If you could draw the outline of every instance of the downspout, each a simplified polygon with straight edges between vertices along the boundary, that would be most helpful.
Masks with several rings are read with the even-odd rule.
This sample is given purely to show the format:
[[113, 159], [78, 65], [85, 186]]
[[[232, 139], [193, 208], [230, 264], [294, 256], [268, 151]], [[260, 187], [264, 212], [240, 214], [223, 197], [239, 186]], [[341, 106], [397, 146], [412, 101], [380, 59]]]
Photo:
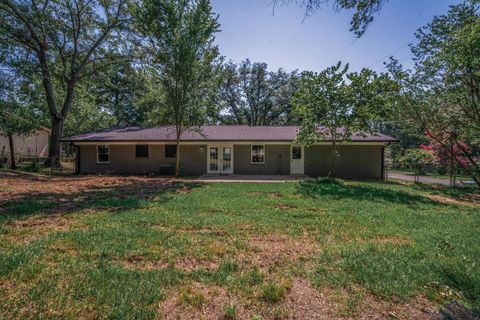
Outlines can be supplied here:
[[76, 145], [74, 143], [70, 142], [70, 145], [74, 147], [76, 151], [75, 168], [75, 174], [78, 175], [80, 174], [80, 148]]
[[381, 156], [381, 180], [384, 181], [385, 181], [386, 176], [385, 173], [385, 148], [389, 146], [391, 144], [388, 142], [382, 147]]

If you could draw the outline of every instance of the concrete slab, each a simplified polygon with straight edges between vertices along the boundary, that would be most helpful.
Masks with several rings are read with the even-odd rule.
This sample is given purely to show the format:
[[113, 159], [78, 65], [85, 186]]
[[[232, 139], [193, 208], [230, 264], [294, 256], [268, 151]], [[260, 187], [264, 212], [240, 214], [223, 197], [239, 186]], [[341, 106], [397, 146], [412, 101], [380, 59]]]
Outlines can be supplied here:
[[233, 175], [211, 174], [207, 174], [202, 176], [194, 180], [200, 182], [240, 182], [247, 183], [251, 182], [256, 183], [283, 183], [291, 181], [299, 181], [312, 178], [304, 175]]

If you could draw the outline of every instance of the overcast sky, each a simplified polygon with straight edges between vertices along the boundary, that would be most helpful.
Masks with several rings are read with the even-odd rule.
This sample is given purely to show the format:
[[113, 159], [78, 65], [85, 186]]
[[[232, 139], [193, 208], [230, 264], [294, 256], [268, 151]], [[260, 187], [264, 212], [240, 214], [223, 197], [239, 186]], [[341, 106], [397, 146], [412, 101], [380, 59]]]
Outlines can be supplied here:
[[293, 4], [276, 8], [274, 16], [272, 12], [271, 0], [212, 0], [213, 10], [220, 15], [221, 32], [215, 37], [221, 53], [228, 60], [238, 62], [247, 58], [255, 62], [267, 62], [270, 69], [282, 68], [290, 71], [295, 69], [319, 71], [339, 61], [349, 62], [352, 71], [367, 67], [380, 71], [384, 70], [383, 63], [392, 54], [407, 66], [411, 66], [411, 57], [408, 44], [415, 41], [414, 33], [416, 29], [428, 23], [436, 15], [447, 13], [449, 5], [460, 2], [456, 0], [389, 0], [364, 35], [360, 39], [356, 39], [353, 33], [349, 32], [351, 14], [346, 12], [338, 13], [331, 8], [331, 4], [311, 17], [304, 20], [304, 10]]

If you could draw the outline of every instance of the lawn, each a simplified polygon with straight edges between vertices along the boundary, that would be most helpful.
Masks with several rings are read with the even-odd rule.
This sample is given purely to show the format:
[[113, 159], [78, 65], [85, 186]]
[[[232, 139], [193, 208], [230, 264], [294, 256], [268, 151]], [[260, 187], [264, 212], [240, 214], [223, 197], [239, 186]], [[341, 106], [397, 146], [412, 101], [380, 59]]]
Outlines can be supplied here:
[[0, 173], [0, 319], [27, 318], [204, 319], [269, 319], [400, 318], [427, 319], [437, 315], [446, 303], [458, 301], [469, 313], [480, 307], [480, 194], [472, 189], [455, 189], [394, 183], [348, 182], [339, 185], [312, 182], [268, 183], [217, 183], [205, 184], [161, 178], [123, 177], [49, 177]]

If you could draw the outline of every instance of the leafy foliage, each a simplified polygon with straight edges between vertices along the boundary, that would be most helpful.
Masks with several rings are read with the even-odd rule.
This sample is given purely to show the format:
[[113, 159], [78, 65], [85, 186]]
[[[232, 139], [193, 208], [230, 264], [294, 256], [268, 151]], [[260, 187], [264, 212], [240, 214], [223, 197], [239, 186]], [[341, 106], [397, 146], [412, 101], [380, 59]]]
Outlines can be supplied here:
[[51, 141], [49, 150], [50, 164], [54, 166], [59, 166], [60, 142], [63, 132], [64, 122], [71, 110], [77, 85], [82, 78], [98, 72], [99, 68], [116, 60], [119, 55], [115, 54], [121, 40], [125, 44], [126, 33], [118, 33], [128, 25], [130, 18], [126, 0], [92, 1], [85, 0], [63, 1], [54, 1], [44, 0], [31, 2], [24, 0], [2, 0], [0, 4], [0, 41], [2, 50], [6, 58], [6, 62], [20, 74], [26, 70], [34, 70], [41, 81], [52, 125]]
[[30, 100], [31, 94], [30, 89], [24, 79], [15, 79], [15, 76], [11, 73], [0, 71], [0, 135], [7, 136], [9, 141], [10, 157], [10, 164], [12, 169], [16, 169], [15, 156], [15, 148], [13, 136], [25, 136], [34, 131], [37, 127], [41, 125], [42, 114], [42, 110], [37, 109], [34, 103]]
[[[344, 10], [349, 11], [354, 10], [354, 12], [350, 24], [351, 26], [350, 31], [354, 33], [357, 37], [361, 37], [366, 31], [369, 25], [374, 19], [374, 15], [380, 11], [386, 0], [333, 0], [333, 5], [336, 10], [340, 11]], [[305, 9], [305, 14], [307, 17], [312, 15], [317, 11], [321, 9], [325, 4], [329, 2], [328, 0], [296, 0], [294, 1]], [[280, 3], [284, 4], [288, 4], [295, 0], [292, 0], [273, 0], [274, 7]]]
[[[218, 17], [214, 15], [209, 0], [145, 0], [134, 7], [138, 30], [146, 37], [147, 49], [151, 60], [150, 65], [164, 92], [164, 100], [162, 106], [168, 118], [162, 120], [174, 124], [176, 128], [176, 139], [178, 145], [183, 132], [193, 127], [203, 124], [205, 119], [207, 101], [210, 96], [210, 88], [215, 72], [214, 63], [218, 56], [218, 50], [214, 43], [214, 34], [219, 30]], [[176, 168], [176, 176], [180, 170], [180, 148], [177, 147]]]
[[342, 68], [340, 61], [337, 65], [328, 68], [320, 73], [306, 72], [302, 73], [299, 88], [294, 97], [294, 109], [300, 120], [301, 126], [297, 138], [299, 143], [309, 146], [320, 141], [327, 140], [331, 141], [333, 146], [331, 156], [330, 178], [335, 178], [335, 165], [338, 155], [336, 145], [351, 140], [353, 134], [361, 135], [371, 131], [373, 121], [380, 119], [387, 113], [386, 109], [391, 93], [395, 87], [386, 74], [378, 75], [372, 70], [364, 69], [359, 73], [348, 73], [348, 64]]
[[[458, 5], [452, 6], [447, 14], [435, 17], [431, 23], [416, 32], [418, 43], [412, 46], [415, 64], [415, 70], [406, 72], [394, 58], [388, 65], [389, 70], [402, 87], [396, 106], [396, 112], [399, 116], [399, 120], [415, 125], [426, 133], [428, 137], [443, 147], [445, 151], [452, 155], [456, 163], [465, 171], [480, 185], [480, 166], [477, 155], [480, 144], [480, 73], [480, 18], [479, 14], [480, 8], [476, 1], [466, 1]], [[468, 159], [468, 165], [463, 164], [461, 159], [449, 146], [453, 143], [461, 151], [462, 157]]]
[[425, 166], [431, 164], [435, 164], [436, 160], [434, 154], [429, 150], [422, 148], [411, 148], [406, 150], [405, 154], [398, 160], [402, 163], [404, 167], [413, 168], [418, 175], [424, 172], [423, 170]]
[[266, 70], [268, 67], [266, 63], [251, 63], [248, 59], [238, 65], [231, 62], [223, 66], [222, 71], [223, 78], [219, 91], [222, 107], [217, 116], [222, 123], [233, 124], [263, 125], [288, 124], [296, 121], [292, 111], [291, 99], [296, 89], [296, 85], [297, 75], [296, 71], [287, 73], [281, 69], [275, 72]]

